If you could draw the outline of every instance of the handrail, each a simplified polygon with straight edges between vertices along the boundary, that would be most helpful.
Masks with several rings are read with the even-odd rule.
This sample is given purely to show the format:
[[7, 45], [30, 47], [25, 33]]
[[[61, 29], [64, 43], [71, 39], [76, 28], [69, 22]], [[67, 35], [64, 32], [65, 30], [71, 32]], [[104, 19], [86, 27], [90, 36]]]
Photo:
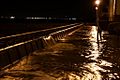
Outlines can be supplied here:
[[[4, 70], [12, 66], [17, 63], [21, 60], [26, 56], [27, 56], [31, 53], [36, 50], [41, 49], [48, 47], [50, 46], [45, 44], [47, 43], [43, 43], [46, 42], [48, 40], [49, 43], [51, 40], [51, 43], [54, 38], [55, 42], [60, 41], [58, 40], [62, 38], [71, 32], [77, 29], [79, 29], [79, 26], [81, 26], [84, 24], [77, 24], [79, 25], [72, 24], [70, 24], [74, 26], [72, 26], [65, 28], [59, 29], [60, 28], [62, 27], [57, 28], [58, 30], [54, 30], [47, 34], [43, 35], [33, 38], [31, 38], [27, 40], [17, 43], [10, 45], [0, 49], [0, 59], [1, 57], [0, 62], [1, 63], [0, 66], [1, 66], [0, 70]], [[12, 37], [16, 37], [15, 38], [15, 41], [17, 36], [22, 36], [21, 34], [19, 35], [18, 34], [13, 36]], [[30, 33], [24, 33], [23, 35], [25, 35], [30, 34]], [[47, 29], [45, 30], [41, 30], [44, 31], [50, 30], [52, 29]], [[51, 38], [49, 39], [45, 39], [50, 36]], [[6, 38], [6, 37], [4, 37], [0, 39], [6, 39]], [[31, 33], [32, 36], [32, 33], [36, 33], [34, 31], [32, 32]], [[10, 38], [11, 38], [11, 37], [11, 36], [8, 36], [7, 38]], [[55, 43], [51, 44], [49, 45], [54, 45]], [[51, 28], [53, 29], [57, 29], [55, 28]], [[64, 27], [66, 27], [65, 25]]]
[[9, 38], [22, 36], [32, 34], [41, 32], [46, 31], [58, 29], [63, 28], [70, 26], [72, 26], [80, 23], [73, 23], [75, 24], [70, 24], [65, 26], [61, 26], [59, 27], [47, 29], [35, 31], [29, 32], [18, 34], [8, 36], [2, 37], [1, 36], [0, 40]]
[[6, 50], [17, 46], [22, 45], [26, 43], [32, 42], [33, 40], [42, 39], [43, 36], [38, 38], [32, 40], [32, 39], [27, 41], [16, 44], [10, 46], [4, 47], [6, 48], [1, 48], [0, 51]]
[[[44, 36], [46, 35], [42, 36], [41, 36], [37, 38], [28, 40], [23, 42], [18, 43], [13, 45], [8, 46], [4, 48], [1, 48], [0, 51], [6, 50], [20, 45], [30, 42], [34, 40], [41, 39], [47, 36]], [[78, 24], [80, 25], [76, 25], [72, 27], [61, 30], [59, 30], [55, 32], [50, 33], [49, 35], [53, 35], [61, 32], [69, 30], [79, 26], [82, 26], [84, 24]]]
[[68, 30], [76, 27], [79, 26], [84, 25], [82, 24], [78, 25], [77, 25], [66, 29], [57, 31], [50, 34], [51, 35], [53, 35], [60, 32]]

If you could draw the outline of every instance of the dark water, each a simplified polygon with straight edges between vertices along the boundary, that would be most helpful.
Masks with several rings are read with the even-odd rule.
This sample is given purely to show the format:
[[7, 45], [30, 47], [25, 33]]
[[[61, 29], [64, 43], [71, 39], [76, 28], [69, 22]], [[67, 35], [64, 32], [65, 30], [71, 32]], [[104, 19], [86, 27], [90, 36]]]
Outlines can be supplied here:
[[120, 38], [119, 36], [111, 35], [108, 33], [104, 31], [102, 33], [102, 40], [98, 40], [97, 37], [97, 31], [96, 26], [84, 26], [82, 27], [74, 33], [70, 33], [69, 36], [65, 37], [65, 38], [60, 40], [57, 44], [47, 49], [41, 50], [35, 52], [29, 56], [29, 59], [27, 59], [27, 64], [25, 60], [22, 61], [14, 67], [8, 70], [6, 70], [7, 74], [6, 73], [2, 79], [1, 77], [2, 80], [7, 79], [15, 79], [17, 80], [18, 78], [22, 80], [120, 80], [120, 45], [119, 40], [120, 42]]

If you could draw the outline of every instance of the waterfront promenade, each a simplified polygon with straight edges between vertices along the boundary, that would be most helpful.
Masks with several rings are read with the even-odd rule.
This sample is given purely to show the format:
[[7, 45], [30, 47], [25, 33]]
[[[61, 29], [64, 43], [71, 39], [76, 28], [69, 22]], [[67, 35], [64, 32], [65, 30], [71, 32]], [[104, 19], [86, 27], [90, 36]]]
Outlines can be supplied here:
[[48, 45], [51, 43], [46, 41], [45, 44], [49, 47], [35, 51], [31, 54], [25, 58], [20, 61], [20, 62], [9, 69], [6, 69], [2, 74], [0, 80], [103, 80], [120, 79], [120, 57], [119, 51], [120, 53], [120, 44], [118, 43], [119, 39], [119, 37], [114, 35], [109, 35], [109, 33], [104, 31], [102, 33], [101, 40], [98, 40], [97, 37], [97, 27], [95, 26], [84, 25], [77, 29], [78, 30], [72, 32], [63, 38], [56, 42], [55, 43], [54, 45], [50, 46]]

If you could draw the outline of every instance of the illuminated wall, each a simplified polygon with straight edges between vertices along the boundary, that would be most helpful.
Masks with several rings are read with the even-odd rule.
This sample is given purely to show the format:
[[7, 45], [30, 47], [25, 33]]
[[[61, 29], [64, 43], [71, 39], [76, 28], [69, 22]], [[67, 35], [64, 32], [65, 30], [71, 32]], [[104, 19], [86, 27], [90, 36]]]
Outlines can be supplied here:
[[109, 3], [109, 21], [113, 21], [113, 20], [115, 13], [116, 4], [116, 0], [110, 0]]
[[116, 7], [116, 15], [120, 15], [120, 0], [117, 0]]

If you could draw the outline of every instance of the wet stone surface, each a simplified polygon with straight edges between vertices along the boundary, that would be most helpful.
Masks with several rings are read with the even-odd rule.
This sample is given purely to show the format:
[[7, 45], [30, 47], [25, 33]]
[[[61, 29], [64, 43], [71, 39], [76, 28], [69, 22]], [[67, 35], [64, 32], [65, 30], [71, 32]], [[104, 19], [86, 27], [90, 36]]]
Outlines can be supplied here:
[[79, 30], [72, 34], [62, 39], [56, 44], [46, 49], [40, 50], [33, 52], [33, 53], [11, 68], [4, 71], [2, 76], [1, 76], [0, 80], [119, 80], [120, 78], [120, 45], [119, 40], [120, 42], [120, 38], [119, 36], [111, 35], [103, 31], [102, 34], [102, 40], [97, 40], [97, 31], [95, 26], [84, 26], [79, 29]]

